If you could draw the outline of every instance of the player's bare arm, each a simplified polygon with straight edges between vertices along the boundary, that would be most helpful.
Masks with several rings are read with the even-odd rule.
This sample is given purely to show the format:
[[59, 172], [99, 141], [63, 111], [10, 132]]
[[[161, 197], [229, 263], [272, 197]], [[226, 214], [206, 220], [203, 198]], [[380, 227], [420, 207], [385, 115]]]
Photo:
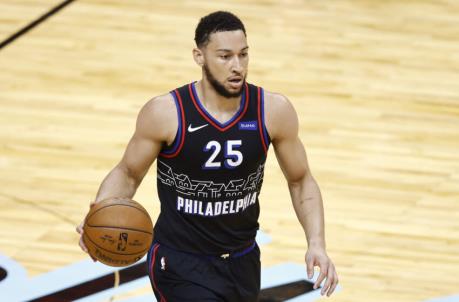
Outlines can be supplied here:
[[96, 202], [111, 197], [125, 197], [132, 198], [145, 175], [159, 153], [164, 143], [170, 144], [174, 139], [178, 125], [177, 122], [177, 113], [172, 96], [170, 94], [155, 98], [145, 104], [138, 116], [136, 124], [136, 130], [127, 146], [126, 150], [122, 159], [107, 176], [102, 183], [96, 197]]
[[[124, 154], [121, 160], [110, 172], [105, 178], [101, 184], [95, 200], [92, 204], [111, 197], [123, 197], [132, 198], [147, 172], [159, 153], [163, 144], [171, 144], [175, 137], [178, 125], [177, 116], [177, 112], [174, 101], [171, 95], [167, 94], [162, 96], [156, 97], [145, 104], [138, 114], [135, 131], [127, 146]], [[77, 232], [81, 234], [79, 246], [87, 253], [87, 250], [82, 239], [84, 219], [77, 228]]]
[[308, 277], [312, 278], [314, 265], [320, 266], [320, 274], [313, 288], [317, 288], [325, 278], [328, 278], [322, 289], [321, 293], [330, 296], [333, 292], [338, 282], [338, 277], [333, 263], [329, 258], [326, 252], [324, 229], [324, 214], [322, 197], [318, 186], [310, 171], [305, 150], [298, 136], [298, 117], [293, 107], [286, 97], [279, 94], [266, 92], [266, 102], [265, 106], [266, 116], [266, 126], [271, 138], [277, 159], [287, 181], [293, 205], [297, 216], [304, 230], [308, 245], [308, 250], [306, 254], [306, 259]]

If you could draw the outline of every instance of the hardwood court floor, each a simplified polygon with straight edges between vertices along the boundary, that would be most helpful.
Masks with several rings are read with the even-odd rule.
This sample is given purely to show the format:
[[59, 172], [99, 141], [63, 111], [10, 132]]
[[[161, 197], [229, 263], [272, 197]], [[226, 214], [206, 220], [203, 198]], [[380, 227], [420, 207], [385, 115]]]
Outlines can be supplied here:
[[[459, 5], [458, 1], [267, 1], [215, 1], [79, 0], [0, 52], [0, 175], [2, 182], [0, 194], [0, 252], [20, 262], [32, 277], [86, 258], [78, 247], [74, 227], [82, 219], [104, 176], [118, 161], [133, 130], [137, 112], [147, 100], [200, 77], [200, 72], [192, 60], [193, 30], [200, 16], [218, 9], [232, 10], [245, 21], [251, 50], [250, 81], [288, 96], [298, 111], [301, 122], [300, 136], [306, 146], [312, 170], [320, 185], [325, 203], [328, 252], [336, 264], [343, 289], [328, 301], [357, 302], [420, 301], [459, 293]], [[302, 263], [306, 247], [305, 238], [291, 206], [285, 182], [271, 149], [267, 166], [261, 202], [261, 228], [273, 238], [272, 243], [262, 247], [262, 266], [266, 267], [285, 262]], [[0, 4], [0, 36], [1, 40], [57, 2], [3, 0]], [[151, 168], [136, 196], [155, 217], [159, 210], [155, 187], [155, 168]]]
[[53, 6], [60, 2], [56, 0], [51, 1], [49, 0], [31, 0], [15, 1], [9, 0], [0, 2], [0, 41], [2, 41], [35, 19]]

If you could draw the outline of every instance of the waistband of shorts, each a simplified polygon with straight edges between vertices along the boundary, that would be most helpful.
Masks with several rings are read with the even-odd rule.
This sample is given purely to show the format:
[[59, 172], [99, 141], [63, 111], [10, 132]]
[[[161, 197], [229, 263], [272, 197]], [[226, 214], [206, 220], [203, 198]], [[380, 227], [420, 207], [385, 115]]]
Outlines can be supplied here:
[[243, 248], [225, 253], [213, 255], [196, 253], [179, 250], [169, 246], [166, 246], [160, 242], [156, 241], [153, 241], [152, 246], [156, 244], [157, 244], [173, 251], [203, 258], [210, 259], [208, 260], [216, 259], [220, 259], [224, 260], [238, 258], [243, 256], [249, 253], [254, 250], [257, 245], [256, 241], [254, 240], [253, 240], [244, 247]]
[[254, 241], [247, 247], [243, 248], [239, 250], [234, 251], [214, 256], [213, 257], [221, 258], [222, 259], [233, 258], [237, 258], [245, 255], [251, 252], [256, 246], [257, 245], [256, 241]]

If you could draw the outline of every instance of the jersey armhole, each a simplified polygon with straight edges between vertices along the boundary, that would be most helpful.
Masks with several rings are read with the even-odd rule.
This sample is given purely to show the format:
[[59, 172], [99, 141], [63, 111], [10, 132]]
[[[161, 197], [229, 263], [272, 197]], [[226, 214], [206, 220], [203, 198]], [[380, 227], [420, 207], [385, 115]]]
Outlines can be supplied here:
[[177, 156], [181, 149], [183, 145], [185, 132], [183, 129], [183, 125], [185, 124], [185, 119], [182, 102], [180, 94], [177, 89], [169, 93], [174, 97], [174, 101], [177, 111], [178, 128], [177, 129], [176, 135], [172, 144], [168, 146], [164, 145], [159, 155], [163, 157], [170, 158]]
[[264, 96], [264, 92], [263, 88], [259, 87], [258, 88], [258, 94], [257, 98], [258, 102], [258, 120], [260, 132], [260, 136], [262, 141], [263, 148], [267, 153], [271, 140], [265, 124]]

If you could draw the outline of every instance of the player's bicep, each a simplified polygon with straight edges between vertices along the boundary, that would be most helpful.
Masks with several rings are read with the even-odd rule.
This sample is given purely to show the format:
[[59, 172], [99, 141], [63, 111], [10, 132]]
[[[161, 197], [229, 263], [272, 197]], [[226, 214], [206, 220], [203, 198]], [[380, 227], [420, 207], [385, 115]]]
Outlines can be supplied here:
[[304, 147], [299, 138], [297, 136], [295, 137], [283, 140], [279, 140], [274, 146], [275, 153], [279, 164], [283, 173], [285, 177], [289, 183], [293, 183], [299, 181], [308, 175], [309, 171], [306, 154]]
[[151, 165], [157, 157], [167, 136], [165, 129], [168, 129], [168, 125], [165, 119], [169, 116], [167, 114], [170, 110], [164, 110], [164, 104], [161, 100], [155, 99], [146, 104], [139, 113], [136, 124], [136, 129], [134, 134], [129, 142], [123, 157], [118, 166], [126, 172], [131, 177], [140, 182], [143, 178]]
[[268, 113], [273, 145], [278, 162], [286, 178], [289, 183], [300, 181], [304, 177], [308, 175], [309, 171], [305, 150], [303, 145], [298, 136], [299, 123], [297, 114], [294, 108], [287, 98], [281, 95], [273, 95], [271, 100], [270, 109]]
[[149, 168], [154, 161], [158, 155], [161, 149], [161, 143], [154, 140], [148, 137], [143, 136], [136, 132], [131, 139], [127, 147], [124, 155], [119, 165], [122, 168], [132, 177], [138, 181], [142, 179], [147, 172]]

